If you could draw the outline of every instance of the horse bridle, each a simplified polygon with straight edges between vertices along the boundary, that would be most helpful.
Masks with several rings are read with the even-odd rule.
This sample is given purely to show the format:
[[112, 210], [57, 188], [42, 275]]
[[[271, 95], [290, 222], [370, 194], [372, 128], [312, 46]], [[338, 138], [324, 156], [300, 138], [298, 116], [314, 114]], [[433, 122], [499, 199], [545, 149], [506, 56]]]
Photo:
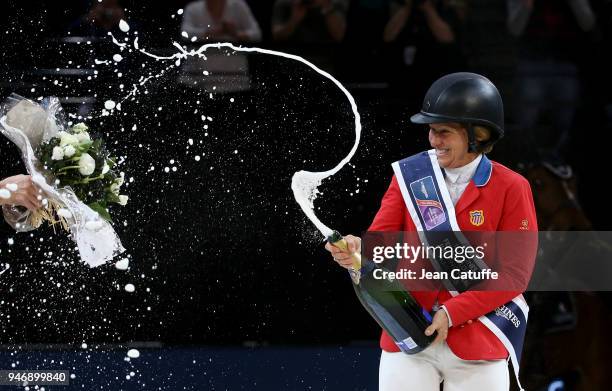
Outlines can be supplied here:
[[573, 171], [570, 165], [564, 165], [556, 166], [545, 161], [541, 162], [542, 166], [554, 175], [561, 179], [561, 183], [564, 191], [567, 197], [565, 201], [561, 202], [555, 210], [546, 216], [547, 217], [553, 216], [561, 211], [565, 209], [575, 209], [582, 212], [582, 208], [575, 194], [570, 188], [567, 181], [573, 177]]

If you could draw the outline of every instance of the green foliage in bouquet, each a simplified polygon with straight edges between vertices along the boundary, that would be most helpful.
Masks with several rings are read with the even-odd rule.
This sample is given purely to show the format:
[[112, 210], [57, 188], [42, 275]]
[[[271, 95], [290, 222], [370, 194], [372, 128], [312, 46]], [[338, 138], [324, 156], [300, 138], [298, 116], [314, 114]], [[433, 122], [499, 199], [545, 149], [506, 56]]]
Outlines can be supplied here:
[[128, 199], [127, 195], [120, 195], [119, 192], [124, 180], [123, 176], [117, 174], [115, 169], [117, 158], [111, 157], [102, 139], [92, 139], [85, 124], [80, 123], [73, 126], [66, 131], [59, 132], [57, 136], [43, 143], [36, 149], [35, 153], [44, 170], [55, 180], [55, 185], [61, 188], [70, 187], [78, 198], [98, 213], [107, 221], [112, 221], [107, 208], [113, 203], [125, 205]]

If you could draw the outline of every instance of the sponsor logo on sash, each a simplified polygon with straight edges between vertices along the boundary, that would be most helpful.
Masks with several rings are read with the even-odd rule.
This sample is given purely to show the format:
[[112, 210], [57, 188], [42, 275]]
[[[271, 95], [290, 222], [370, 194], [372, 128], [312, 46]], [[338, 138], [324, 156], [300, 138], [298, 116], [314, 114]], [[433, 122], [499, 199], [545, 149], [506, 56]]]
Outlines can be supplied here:
[[485, 219], [483, 210], [475, 210], [469, 212], [471, 224], [475, 226], [481, 226], [484, 222]]
[[505, 318], [513, 324], [515, 328], [519, 327], [521, 322], [518, 318], [509, 308], [504, 305], [501, 306], [495, 309], [495, 313], [497, 316]]
[[420, 214], [425, 224], [426, 229], [430, 230], [442, 224], [447, 221], [447, 219], [432, 177], [428, 176], [410, 183], [410, 190], [415, 199], [419, 214]]

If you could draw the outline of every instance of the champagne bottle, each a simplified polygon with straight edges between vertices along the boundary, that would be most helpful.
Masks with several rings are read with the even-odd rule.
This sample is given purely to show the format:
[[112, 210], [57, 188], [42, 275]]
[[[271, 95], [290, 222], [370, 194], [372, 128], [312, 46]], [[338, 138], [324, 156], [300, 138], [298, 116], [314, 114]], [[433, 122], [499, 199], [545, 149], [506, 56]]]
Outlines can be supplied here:
[[[432, 316], [422, 307], [417, 302], [401, 283], [396, 280], [383, 278], [383, 273], [379, 273], [378, 278], [374, 278], [374, 271], [381, 266], [367, 259], [362, 259], [359, 253], [352, 253], [353, 265], [349, 272], [354, 290], [362, 305], [377, 322], [393, 339], [397, 345], [404, 353], [413, 354], [420, 352], [430, 345], [436, 336], [436, 332], [429, 337], [424, 334], [425, 329], [431, 324]], [[348, 252], [348, 244], [336, 230], [326, 239], [335, 246]]]

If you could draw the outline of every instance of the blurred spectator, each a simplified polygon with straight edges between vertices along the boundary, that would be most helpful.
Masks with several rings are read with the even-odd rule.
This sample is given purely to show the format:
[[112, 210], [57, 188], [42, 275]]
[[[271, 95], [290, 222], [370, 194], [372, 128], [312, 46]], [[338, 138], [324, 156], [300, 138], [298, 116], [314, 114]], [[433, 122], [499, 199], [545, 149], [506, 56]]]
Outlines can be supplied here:
[[126, 18], [124, 9], [120, 4], [118, 0], [103, 0], [99, 1], [93, 1], [87, 13], [71, 24], [69, 28], [70, 32], [75, 34], [89, 36], [103, 36], [110, 32], [119, 32], [119, 21]]
[[458, 14], [457, 9], [452, 6], [449, 1], [423, 0], [393, 0], [390, 5], [391, 9], [391, 17], [385, 27], [383, 38], [385, 42], [391, 42], [402, 38], [416, 41], [420, 40], [422, 44], [441, 43], [452, 43], [456, 41]]
[[191, 37], [195, 37], [200, 40], [225, 41], [254, 42], [261, 41], [261, 30], [248, 5], [244, 0], [198, 0], [190, 3], [185, 7], [181, 29]]
[[[507, 0], [508, 19], [507, 24], [510, 33], [521, 38], [516, 80], [516, 88], [515, 119], [524, 137], [532, 137], [535, 144], [557, 159], [562, 158], [569, 139], [569, 135], [579, 101], [581, 87], [578, 63], [586, 55], [583, 51], [588, 41], [586, 34], [595, 28], [596, 22], [589, 0]], [[553, 134], [537, 131], [541, 114], [548, 114], [548, 124]]]
[[[351, 0], [348, 11], [346, 32], [342, 46], [334, 49], [337, 68], [335, 74], [340, 78], [354, 87], [362, 88], [366, 91], [384, 86], [387, 80], [388, 67], [385, 61], [380, 59], [384, 55], [385, 47], [381, 43], [381, 35], [389, 16], [389, 0]], [[369, 72], [362, 72], [365, 68]], [[354, 66], [359, 63], [359, 67]]]
[[[463, 2], [456, 0], [390, 0], [390, 16], [383, 33], [383, 41], [392, 44], [390, 62], [397, 68], [394, 77], [397, 86], [408, 92], [425, 90], [433, 81], [444, 74], [464, 70], [465, 64], [460, 45], [460, 36], [463, 18]], [[410, 90], [405, 90], [408, 85]]]
[[[190, 41], [202, 40], [220, 42], [227, 41], [252, 42], [261, 40], [261, 30], [245, 0], [200, 0], [188, 4], [185, 8], [181, 27], [183, 32], [187, 33]], [[251, 89], [251, 81], [247, 54], [237, 53], [218, 48], [208, 48], [205, 57], [189, 57], [183, 63], [179, 77], [179, 82], [191, 88], [199, 89], [211, 93], [218, 93], [222, 94], [244, 92]]]
[[384, 29], [385, 25], [389, 19], [389, 4], [391, 0], [353, 0], [350, 4], [348, 15], [347, 31], [345, 41], [350, 41], [362, 45], [369, 42], [372, 46], [379, 46], [381, 33]]
[[307, 43], [318, 43], [339, 42], [343, 40], [346, 30], [346, 16], [350, 0], [276, 0], [273, 10], [272, 25], [273, 40]]

